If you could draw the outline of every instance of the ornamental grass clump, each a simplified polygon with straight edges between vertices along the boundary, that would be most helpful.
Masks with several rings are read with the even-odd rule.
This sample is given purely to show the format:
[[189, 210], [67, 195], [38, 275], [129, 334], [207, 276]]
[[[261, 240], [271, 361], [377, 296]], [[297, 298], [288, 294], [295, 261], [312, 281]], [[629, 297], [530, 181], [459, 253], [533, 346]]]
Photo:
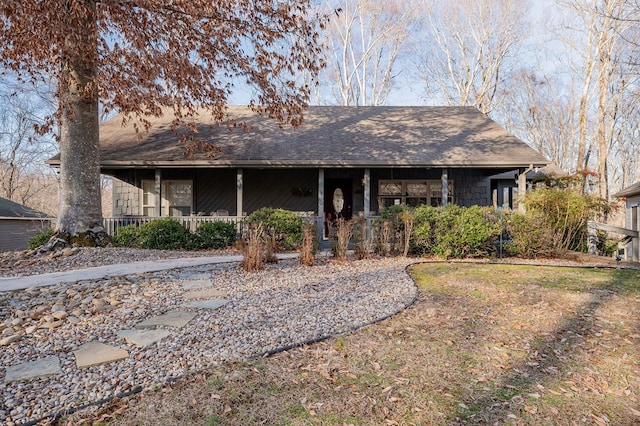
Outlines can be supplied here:
[[405, 231], [405, 219], [412, 215], [412, 208], [404, 205], [394, 205], [388, 207], [381, 211], [381, 218], [374, 223], [375, 243], [375, 248], [377, 253], [384, 256], [389, 255], [398, 255], [405, 252], [405, 242], [407, 239], [407, 235]]
[[315, 261], [315, 253], [317, 245], [316, 234], [316, 228], [314, 223], [304, 223], [302, 230], [302, 239], [300, 247], [300, 264], [307, 266], [313, 266]]
[[352, 239], [353, 237], [354, 257], [359, 260], [369, 258], [371, 251], [371, 241], [367, 226], [367, 220], [363, 217], [357, 217], [352, 220], [353, 234]]
[[242, 265], [244, 270], [247, 272], [251, 272], [261, 270], [266, 262], [265, 257], [264, 232], [261, 224], [257, 224], [247, 228], [245, 231], [245, 244], [243, 250], [244, 257]]
[[351, 222], [347, 221], [343, 218], [339, 218], [336, 222], [334, 229], [334, 238], [332, 248], [333, 256], [340, 261], [347, 261], [347, 254], [349, 243], [353, 235], [353, 226]]

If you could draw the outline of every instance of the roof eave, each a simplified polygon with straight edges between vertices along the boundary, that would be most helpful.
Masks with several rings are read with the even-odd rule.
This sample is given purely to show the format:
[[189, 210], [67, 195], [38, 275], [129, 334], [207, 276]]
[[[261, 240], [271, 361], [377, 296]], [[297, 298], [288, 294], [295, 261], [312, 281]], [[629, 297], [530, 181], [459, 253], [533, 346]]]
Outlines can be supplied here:
[[[337, 161], [329, 162], [321, 160], [309, 161], [271, 160], [193, 160], [189, 161], [101, 161], [101, 168], [116, 168], [120, 169], [131, 168], [216, 168], [239, 167], [257, 168], [272, 167], [287, 167], [310, 168], [320, 167], [333, 168], [387, 168], [391, 167], [400, 168], [425, 167], [436, 168], [493, 168], [497, 169], [510, 168], [515, 169], [529, 167], [533, 164], [533, 167], [543, 167], [548, 164], [543, 162], [534, 163], [529, 162], [517, 163], [484, 163], [462, 162], [458, 163], [436, 162], [422, 162], [402, 161], [398, 162], [378, 161]], [[59, 162], [55, 163], [51, 162], [52, 166], [59, 166]]]

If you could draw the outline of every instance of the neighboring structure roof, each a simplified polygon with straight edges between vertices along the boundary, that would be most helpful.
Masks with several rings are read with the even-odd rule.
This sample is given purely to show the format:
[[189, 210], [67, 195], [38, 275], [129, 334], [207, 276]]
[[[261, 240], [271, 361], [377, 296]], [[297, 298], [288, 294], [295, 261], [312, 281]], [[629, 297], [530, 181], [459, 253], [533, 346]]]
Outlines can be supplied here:
[[629, 197], [633, 196], [640, 195], [640, 181], [639, 181], [626, 188], [625, 188], [616, 194], [614, 194], [614, 197]]
[[0, 218], [47, 218], [49, 217], [46, 213], [40, 212], [10, 200], [0, 197]]
[[[568, 174], [554, 164], [551, 163], [544, 167], [534, 169], [527, 172], [527, 180], [533, 180], [539, 177], [546, 176], [553, 176], [558, 177], [565, 176]], [[494, 175], [489, 178], [492, 180], [513, 180], [517, 177], [513, 174], [518, 174], [518, 169]]]
[[[357, 107], [319, 106], [308, 108], [304, 113], [304, 121], [299, 128], [281, 127], [277, 122], [258, 116], [245, 107], [229, 107], [228, 113], [231, 118], [247, 124], [247, 130], [240, 128], [229, 129], [226, 125], [210, 126], [211, 120], [204, 115], [197, 118], [198, 139], [215, 143], [223, 152], [212, 159], [201, 153], [185, 159], [184, 147], [178, 144], [179, 135], [171, 131], [171, 114], [152, 120], [149, 132], [138, 138], [132, 126], [122, 127], [122, 116], [117, 116], [100, 127], [100, 164], [104, 168], [141, 167], [221, 167], [230, 166], [247, 167], [280, 166], [381, 167], [389, 166], [400, 167], [418, 166], [425, 167], [481, 167], [510, 168], [526, 167], [532, 164], [541, 168], [550, 162], [544, 157], [473, 107]], [[54, 157], [49, 163], [55, 165], [59, 164], [59, 157]]]

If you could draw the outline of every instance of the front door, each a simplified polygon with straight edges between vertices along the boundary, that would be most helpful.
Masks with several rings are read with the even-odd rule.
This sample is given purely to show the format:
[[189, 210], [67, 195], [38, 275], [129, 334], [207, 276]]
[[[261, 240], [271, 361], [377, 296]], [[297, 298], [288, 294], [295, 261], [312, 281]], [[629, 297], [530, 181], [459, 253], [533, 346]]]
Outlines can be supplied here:
[[352, 179], [327, 179], [325, 183], [324, 227], [324, 237], [328, 239], [331, 229], [339, 217], [349, 221], [352, 217]]

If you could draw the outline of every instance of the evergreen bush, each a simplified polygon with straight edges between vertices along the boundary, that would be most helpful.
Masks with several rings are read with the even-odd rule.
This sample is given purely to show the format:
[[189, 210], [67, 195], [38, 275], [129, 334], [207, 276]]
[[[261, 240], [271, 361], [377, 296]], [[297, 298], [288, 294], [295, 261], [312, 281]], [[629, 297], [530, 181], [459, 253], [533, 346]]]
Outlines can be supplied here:
[[174, 219], [168, 218], [157, 219], [140, 226], [138, 232], [138, 237], [136, 241], [136, 247], [146, 249], [159, 249], [168, 250], [191, 249], [194, 247], [194, 239], [191, 233], [187, 229]]
[[139, 227], [135, 224], [131, 224], [126, 226], [118, 228], [112, 238], [112, 244], [116, 247], [136, 247], [139, 236]]
[[[546, 241], [553, 255], [560, 255], [569, 250], [585, 250], [587, 245], [587, 224], [589, 220], [597, 219], [609, 213], [611, 209], [610, 205], [601, 198], [581, 193], [579, 189], [564, 185], [556, 185], [549, 187], [539, 188], [527, 194], [525, 200], [526, 214], [546, 235]], [[509, 236], [516, 246], [524, 245], [520, 240], [529, 238], [529, 236], [512, 228]]]
[[438, 208], [426, 205], [423, 205], [416, 208], [414, 213], [415, 219], [415, 223], [412, 241], [412, 253], [418, 255], [424, 255], [433, 253], [433, 249], [437, 242], [435, 230], [436, 230], [437, 226], [440, 208]]
[[500, 224], [493, 208], [489, 207], [472, 206], [467, 208], [453, 205], [441, 209], [436, 228], [436, 244], [433, 248], [434, 254], [447, 258], [484, 257], [493, 255], [496, 251], [496, 242], [501, 232]]
[[236, 225], [232, 223], [220, 221], [214, 222], [204, 222], [199, 225], [196, 231], [197, 240], [199, 248], [223, 249], [230, 246], [235, 243], [237, 232]]
[[250, 227], [260, 223], [266, 236], [272, 237], [281, 248], [288, 250], [296, 249], [300, 244], [302, 236], [302, 217], [293, 212], [282, 209], [266, 208], [261, 208], [248, 216], [245, 220], [245, 226]]
[[54, 233], [54, 229], [51, 228], [44, 231], [38, 233], [28, 240], [27, 244], [27, 248], [30, 250], [37, 248], [45, 244], [50, 240]]

